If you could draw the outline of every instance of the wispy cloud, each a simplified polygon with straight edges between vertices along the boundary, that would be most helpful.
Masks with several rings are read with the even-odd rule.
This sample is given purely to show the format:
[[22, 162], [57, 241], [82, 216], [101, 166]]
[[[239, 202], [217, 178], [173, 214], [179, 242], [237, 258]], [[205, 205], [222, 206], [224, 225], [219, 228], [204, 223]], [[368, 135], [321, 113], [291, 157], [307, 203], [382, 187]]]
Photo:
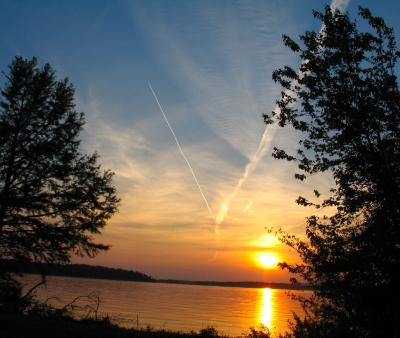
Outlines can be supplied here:
[[[239, 179], [237, 184], [232, 192], [225, 198], [220, 207], [216, 217], [216, 221], [217, 227], [223, 222], [229, 210], [229, 206], [231, 202], [236, 196], [249, 176], [253, 173], [257, 166], [259, 162], [270, 148], [271, 142], [274, 138], [277, 128], [276, 123], [267, 127], [266, 128], [262, 136], [257, 149], [254, 155], [250, 159], [248, 163], [245, 167], [243, 173]], [[341, 11], [345, 9], [349, 2], [345, 0], [333, 0], [331, 4], [331, 8], [341, 10]], [[277, 104], [274, 109], [275, 114], [279, 114], [280, 107]], [[320, 30], [323, 31], [324, 26], [322, 26]], [[286, 94], [288, 91], [286, 89]]]
[[333, 0], [330, 5], [330, 6], [332, 9], [336, 9], [340, 11], [344, 11], [346, 9], [350, 2], [350, 0]]
[[[189, 269], [187, 261], [208, 262], [216, 250], [215, 233], [221, 233], [220, 254], [213, 261], [211, 270], [214, 277], [230, 269], [238, 273], [251, 264], [243, 253], [249, 244], [264, 234], [265, 226], [276, 225], [301, 235], [305, 216], [310, 212], [294, 204], [297, 195], [309, 191], [312, 184], [324, 182], [311, 181], [303, 185], [293, 180], [294, 167], [290, 164], [274, 161], [268, 154], [274, 142], [287, 147], [295, 147], [294, 132], [271, 128], [266, 131], [261, 115], [274, 109], [279, 90], [270, 78], [272, 70], [294, 60], [281, 43], [281, 21], [289, 22], [285, 31], [297, 32], [294, 19], [282, 9], [279, 13], [267, 9], [261, 10], [250, 3], [233, 3], [224, 10], [224, 21], [220, 17], [220, 12], [210, 10], [200, 2], [195, 4], [196, 11], [189, 16], [192, 23], [178, 21], [187, 19], [178, 17], [172, 22], [157, 10], [157, 6], [136, 6], [133, 14], [135, 26], [149, 43], [156, 60], [157, 74], [145, 74], [140, 83], [157, 76], [157, 85], [163, 90], [158, 92], [168, 109], [168, 117], [173, 124], [173, 139], [150, 94], [139, 98], [146, 110], [140, 114], [133, 112], [123, 121], [113, 118], [107, 111], [107, 104], [92, 91], [91, 96], [82, 101], [82, 110], [87, 112], [88, 121], [85, 147], [98, 150], [103, 164], [116, 172], [116, 181], [122, 200], [120, 211], [105, 230], [104, 237], [115, 246], [104, 261], [117, 257], [127, 265], [135, 257], [135, 267], [155, 267], [145, 272], [160, 271], [160, 257], [169, 262], [170, 274], [180, 266]], [[205, 201], [208, 208], [220, 211], [215, 220], [210, 218], [204, 207]], [[197, 33], [209, 40], [203, 43], [207, 48], [198, 48], [196, 42]], [[182, 161], [182, 152], [190, 166], [192, 170], [187, 170]], [[193, 185], [193, 173], [200, 179]], [[199, 198], [199, 185], [205, 199]]]

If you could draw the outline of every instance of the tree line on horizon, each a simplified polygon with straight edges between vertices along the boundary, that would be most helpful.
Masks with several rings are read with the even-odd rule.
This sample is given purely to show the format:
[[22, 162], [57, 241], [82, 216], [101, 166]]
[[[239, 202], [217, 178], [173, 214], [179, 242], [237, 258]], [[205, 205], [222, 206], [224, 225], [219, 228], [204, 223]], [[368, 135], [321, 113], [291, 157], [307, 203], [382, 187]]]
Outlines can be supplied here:
[[[359, 15], [366, 23], [364, 31], [348, 15], [326, 6], [322, 12], [314, 11], [314, 17], [324, 25], [320, 32], [308, 31], [300, 36], [300, 42], [283, 35], [283, 42], [302, 61], [299, 69], [285, 66], [275, 71], [271, 76], [282, 88], [277, 111], [263, 116], [267, 125], [276, 123], [281, 127], [290, 126], [299, 132], [298, 149], [292, 154], [275, 146], [272, 157], [297, 163], [295, 178], [304, 182], [309, 176], [324, 173], [332, 175], [335, 184], [328, 193], [313, 189], [313, 198], [299, 197], [296, 202], [301, 205], [327, 211], [325, 216], [310, 215], [306, 223], [306, 241], [280, 230], [273, 229], [282, 242], [296, 250], [302, 260], [300, 264], [279, 263], [282, 268], [303, 279], [313, 287], [313, 297], [299, 299], [305, 311], [305, 317], [295, 316], [289, 331], [280, 337], [400, 337], [400, 287], [400, 95], [396, 74], [399, 55], [393, 29], [387, 26], [382, 18], [373, 16], [369, 10], [360, 7]], [[97, 154], [81, 154], [79, 134], [84, 126], [84, 114], [75, 110], [74, 89], [67, 79], [58, 81], [50, 64], [39, 68], [37, 60], [15, 57], [10, 66], [0, 99], [0, 259], [10, 259], [23, 263], [68, 263], [72, 254], [92, 256], [109, 248], [93, 240], [116, 211], [119, 201], [112, 179], [113, 173], [100, 167]], [[27, 312], [20, 285], [12, 271], [3, 268], [0, 272], [0, 313]]]
[[0, 263], [0, 269], [4, 271], [11, 271], [15, 273], [28, 274], [34, 274], [48, 276], [54, 276], [79, 277], [85, 278], [106, 279], [114, 280], [133, 281], [155, 282], [157, 280], [150, 276], [141, 272], [118, 268], [114, 268], [96, 265], [78, 264], [62, 264], [50, 263], [28, 262], [21, 263], [17, 261], [3, 260]]

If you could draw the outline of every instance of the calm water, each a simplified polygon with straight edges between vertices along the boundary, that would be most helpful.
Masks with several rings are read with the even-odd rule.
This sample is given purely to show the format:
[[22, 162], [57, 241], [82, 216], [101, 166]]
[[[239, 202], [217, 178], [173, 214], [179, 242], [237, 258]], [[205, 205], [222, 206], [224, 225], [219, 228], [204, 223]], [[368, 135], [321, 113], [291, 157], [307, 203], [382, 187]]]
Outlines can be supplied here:
[[[255, 327], [262, 323], [270, 328], [273, 333], [284, 332], [287, 328], [287, 321], [292, 318], [293, 311], [301, 314], [301, 309], [298, 303], [291, 298], [287, 291], [267, 288], [261, 289], [240, 288], [152, 283], [61, 277], [49, 276], [47, 285], [38, 291], [39, 298], [44, 299], [51, 297], [58, 297], [60, 302], [53, 301], [54, 305], [62, 305], [72, 301], [75, 297], [95, 292], [100, 296], [101, 302], [99, 315], [108, 315], [120, 325], [128, 327], [144, 326], [149, 325], [155, 328], [162, 328], [183, 331], [197, 330], [210, 326], [215, 327], [219, 332], [233, 336], [237, 336], [247, 331], [249, 327]], [[34, 275], [28, 275], [22, 280], [27, 288], [40, 278]], [[291, 293], [307, 295], [310, 291], [290, 291]]]

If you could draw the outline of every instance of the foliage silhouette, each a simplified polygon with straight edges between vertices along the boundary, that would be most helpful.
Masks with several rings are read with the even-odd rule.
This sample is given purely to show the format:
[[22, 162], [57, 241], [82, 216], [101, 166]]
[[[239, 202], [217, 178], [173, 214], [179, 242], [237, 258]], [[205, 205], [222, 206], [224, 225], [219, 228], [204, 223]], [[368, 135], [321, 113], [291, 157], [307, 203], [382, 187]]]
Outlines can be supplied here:
[[259, 327], [250, 327], [249, 332], [246, 336], [246, 338], [271, 338], [271, 332], [267, 326], [261, 324]]
[[332, 175], [336, 185], [324, 197], [318, 190], [314, 190], [314, 200], [298, 197], [297, 204], [328, 209], [324, 217], [310, 216], [307, 220], [306, 229], [307, 241], [280, 231], [280, 239], [299, 253], [303, 263], [295, 265], [282, 262], [281, 267], [299, 275], [316, 289], [311, 299], [302, 299], [306, 314], [305, 320], [295, 317], [292, 333], [295, 337], [400, 337], [399, 325], [400, 315], [398, 308], [400, 301], [400, 219], [399, 201], [400, 197], [400, 94], [395, 73], [395, 65], [400, 54], [397, 50], [393, 30], [385, 25], [383, 19], [373, 16], [368, 9], [359, 7], [359, 16], [367, 22], [366, 31], [360, 31], [356, 23], [345, 14], [332, 10], [327, 6], [323, 12], [314, 12], [314, 17], [322, 22], [323, 28], [320, 32], [308, 31], [300, 37], [301, 45], [287, 36], [283, 37], [284, 44], [300, 57], [302, 63], [298, 72], [287, 66], [273, 72], [273, 79], [283, 87], [282, 95], [277, 103], [280, 110], [264, 117], [266, 124], [277, 123], [282, 127], [290, 125], [301, 134], [296, 154], [290, 154], [282, 149], [274, 148], [273, 157], [297, 162], [299, 171], [294, 175], [296, 179], [303, 180], [311, 175], [325, 172]]
[[121, 327], [117, 325], [108, 317], [104, 317], [98, 320], [90, 319], [75, 320], [69, 316], [65, 315], [55, 315], [51, 312], [49, 316], [39, 315], [35, 315], [26, 316], [5, 314], [4, 316], [0, 316], [0, 335], [3, 337], [19, 337], [24, 338], [28, 336], [39, 337], [78, 338], [93, 338], [104, 337], [111, 338], [115, 337], [138, 338], [229, 338], [219, 333], [214, 329], [204, 329], [199, 332], [191, 332], [187, 333], [174, 331], [170, 331], [163, 329], [154, 329], [150, 327], [142, 328], [131, 328]]
[[[51, 66], [47, 64], [40, 68], [35, 58], [29, 60], [17, 56], [9, 67], [9, 73], [5, 75], [7, 80], [1, 92], [0, 105], [0, 259], [10, 259], [21, 261], [68, 263], [71, 254], [94, 256], [100, 251], [107, 250], [109, 246], [94, 242], [92, 234], [98, 234], [116, 210], [119, 200], [112, 182], [113, 173], [107, 170], [103, 172], [98, 163], [98, 154], [87, 155], [81, 154], [79, 136], [84, 124], [84, 114], [76, 112], [74, 102], [74, 89], [67, 79], [58, 81]], [[0, 277], [6, 285], [10, 276], [3, 270]]]

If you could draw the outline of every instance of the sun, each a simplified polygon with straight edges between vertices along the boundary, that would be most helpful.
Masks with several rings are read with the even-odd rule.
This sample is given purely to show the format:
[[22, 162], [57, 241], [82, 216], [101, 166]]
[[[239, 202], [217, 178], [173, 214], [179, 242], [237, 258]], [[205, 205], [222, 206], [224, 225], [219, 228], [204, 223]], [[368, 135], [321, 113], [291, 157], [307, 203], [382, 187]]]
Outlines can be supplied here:
[[276, 268], [279, 261], [278, 257], [272, 253], [264, 252], [257, 254], [256, 259], [258, 263], [259, 266], [265, 269], [272, 269]]

